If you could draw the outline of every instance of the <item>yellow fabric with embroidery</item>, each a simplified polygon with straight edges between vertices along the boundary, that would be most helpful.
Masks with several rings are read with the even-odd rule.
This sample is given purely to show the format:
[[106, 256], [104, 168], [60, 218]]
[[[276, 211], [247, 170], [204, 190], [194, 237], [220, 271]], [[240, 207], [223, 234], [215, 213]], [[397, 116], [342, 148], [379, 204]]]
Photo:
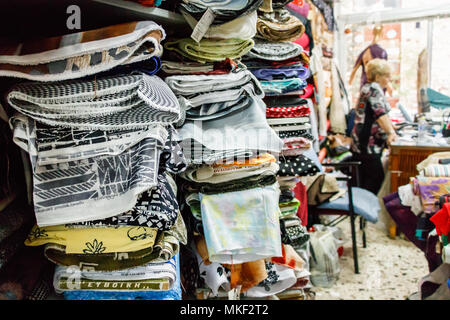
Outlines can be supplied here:
[[43, 227], [34, 226], [25, 242], [26, 246], [38, 246], [48, 244], [57, 244], [65, 246], [67, 254], [95, 254], [121, 252], [132, 252], [151, 247], [155, 244], [158, 229], [154, 228], [135, 226], [123, 226], [111, 228], [68, 228], [63, 225]]

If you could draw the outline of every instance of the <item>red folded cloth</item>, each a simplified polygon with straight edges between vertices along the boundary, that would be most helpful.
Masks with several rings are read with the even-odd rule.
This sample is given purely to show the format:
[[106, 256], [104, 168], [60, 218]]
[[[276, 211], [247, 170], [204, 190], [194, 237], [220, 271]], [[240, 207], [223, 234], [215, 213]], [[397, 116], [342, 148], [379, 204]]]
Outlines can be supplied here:
[[303, 106], [282, 107], [268, 108], [266, 110], [266, 117], [269, 118], [289, 118], [300, 117], [309, 116], [310, 112], [310, 111], [309, 107], [303, 105]]
[[449, 235], [450, 227], [450, 203], [443, 203], [443, 208], [434, 214], [430, 219], [434, 224], [436, 228], [436, 231], [439, 236], [445, 235]]

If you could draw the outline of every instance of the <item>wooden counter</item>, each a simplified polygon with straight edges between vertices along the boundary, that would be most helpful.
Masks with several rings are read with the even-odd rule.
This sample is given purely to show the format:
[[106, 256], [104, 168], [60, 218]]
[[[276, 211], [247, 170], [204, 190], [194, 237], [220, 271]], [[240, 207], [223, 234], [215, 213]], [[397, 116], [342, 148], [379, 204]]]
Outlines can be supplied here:
[[391, 144], [391, 152], [389, 158], [389, 170], [391, 174], [391, 192], [396, 192], [399, 186], [409, 183], [410, 177], [415, 177], [418, 173], [416, 167], [419, 163], [427, 158], [431, 154], [441, 152], [450, 151], [450, 146], [428, 146]]

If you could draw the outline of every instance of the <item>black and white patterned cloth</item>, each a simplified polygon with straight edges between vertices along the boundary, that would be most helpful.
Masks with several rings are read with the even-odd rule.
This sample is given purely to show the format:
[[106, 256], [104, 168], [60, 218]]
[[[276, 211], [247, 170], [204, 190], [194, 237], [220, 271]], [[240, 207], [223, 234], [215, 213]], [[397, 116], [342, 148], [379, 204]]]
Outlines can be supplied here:
[[310, 159], [302, 155], [297, 156], [285, 156], [280, 158], [278, 162], [280, 168], [278, 172], [278, 176], [312, 176], [321, 171], [314, 162]]
[[81, 130], [107, 130], [130, 129], [142, 129], [154, 124], [168, 124], [177, 122], [180, 116], [180, 106], [175, 96], [168, 86], [158, 76], [150, 76], [143, 73], [135, 72], [127, 75], [119, 75], [79, 80], [71, 80], [52, 83], [26, 82], [15, 85], [7, 95], [7, 99], [13, 108], [39, 122], [52, 126], [59, 126]]
[[172, 187], [175, 183], [169, 175], [161, 173], [158, 177], [158, 184], [156, 188], [145, 191], [138, 196], [137, 202], [133, 209], [126, 212], [120, 215], [101, 220], [85, 221], [79, 223], [66, 225], [73, 228], [79, 227], [105, 227], [128, 226], [141, 226], [160, 229], [158, 230], [169, 230], [174, 224], [178, 216], [179, 208], [176, 196], [176, 191]]
[[82, 160], [42, 166], [37, 164], [37, 155], [35, 122], [28, 117], [24, 123], [20, 118], [15, 118], [12, 122], [14, 130], [14, 142], [30, 154], [33, 176], [33, 193], [34, 207], [38, 226], [45, 226], [65, 224], [106, 218], [118, 215], [133, 208], [140, 194], [157, 186], [158, 179], [159, 160], [164, 144], [153, 138], [146, 138], [118, 155], [93, 157]]

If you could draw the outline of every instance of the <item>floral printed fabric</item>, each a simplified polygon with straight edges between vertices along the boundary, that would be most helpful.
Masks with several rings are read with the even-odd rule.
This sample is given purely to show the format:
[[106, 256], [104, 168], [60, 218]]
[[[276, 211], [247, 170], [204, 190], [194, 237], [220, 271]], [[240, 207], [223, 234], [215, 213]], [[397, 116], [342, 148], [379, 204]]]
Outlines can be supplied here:
[[439, 201], [439, 196], [450, 193], [450, 178], [444, 177], [421, 177], [417, 177], [418, 188], [423, 207], [425, 213], [434, 213], [439, 210], [439, 205], [434, 204]]
[[138, 226], [133, 227], [129, 226], [125, 227], [121, 226], [113, 228], [75, 228], [71, 229], [63, 225], [58, 226], [51, 226], [42, 228], [34, 226], [25, 242], [25, 245], [32, 246], [38, 246], [46, 244], [58, 244], [66, 246], [66, 253], [95, 254], [119, 252], [129, 252], [152, 247], [155, 243], [158, 229]]
[[378, 83], [372, 82], [363, 86], [356, 110], [355, 120], [352, 135], [353, 142], [352, 147], [353, 152], [364, 154], [380, 154], [386, 145], [387, 135], [376, 121], [377, 119], [386, 114], [391, 110], [391, 108], [385, 97], [382, 89]]
[[263, 188], [257, 188], [241, 191], [209, 195], [200, 194], [202, 220], [210, 261], [229, 264], [235, 264], [267, 258], [281, 256], [281, 239], [279, 219], [280, 212], [278, 202], [280, 191], [277, 183]]

